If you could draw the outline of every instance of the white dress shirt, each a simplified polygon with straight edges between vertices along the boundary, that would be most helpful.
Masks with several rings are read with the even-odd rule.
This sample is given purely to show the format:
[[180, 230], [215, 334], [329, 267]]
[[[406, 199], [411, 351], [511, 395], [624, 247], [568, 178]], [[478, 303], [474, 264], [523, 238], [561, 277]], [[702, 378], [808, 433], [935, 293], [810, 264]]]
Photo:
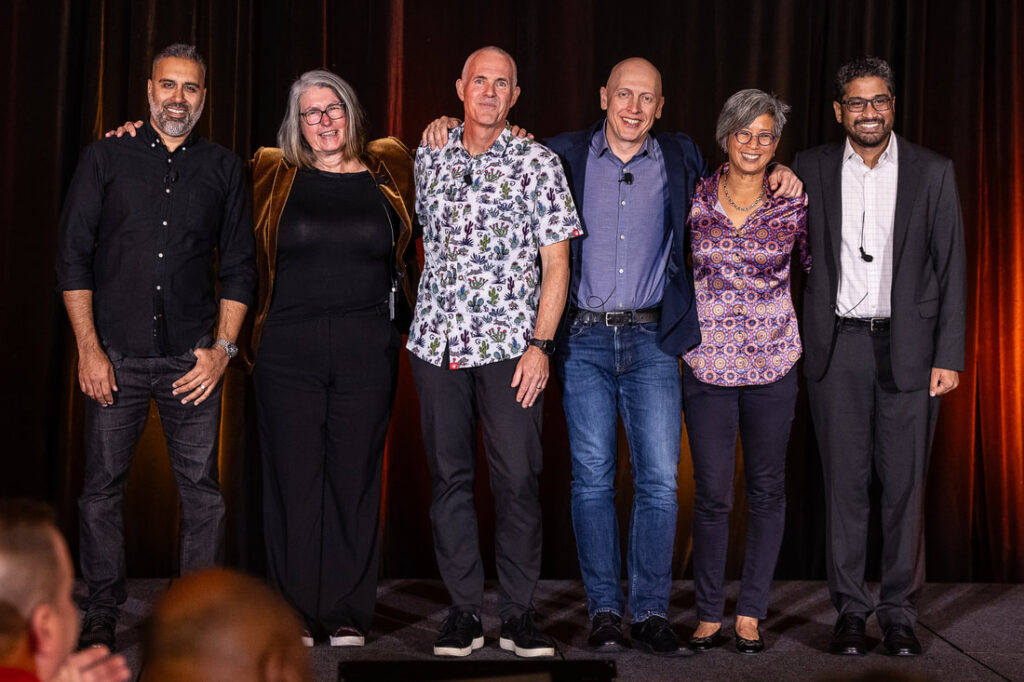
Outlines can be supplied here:
[[[841, 175], [842, 187], [842, 231], [839, 284], [836, 304], [837, 314], [842, 317], [871, 318], [890, 318], [893, 256], [893, 232], [897, 190], [898, 164], [896, 136], [891, 133], [888, 145], [879, 158], [874, 168], [869, 168], [846, 139]], [[867, 263], [861, 256], [861, 249], [873, 258]]]

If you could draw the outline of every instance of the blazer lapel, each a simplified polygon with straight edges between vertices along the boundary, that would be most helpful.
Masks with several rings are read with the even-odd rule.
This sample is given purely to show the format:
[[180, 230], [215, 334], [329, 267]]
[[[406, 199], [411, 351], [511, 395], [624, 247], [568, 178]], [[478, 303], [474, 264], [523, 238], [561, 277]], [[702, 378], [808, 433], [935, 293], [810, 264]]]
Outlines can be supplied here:
[[917, 169], [918, 159], [912, 147], [900, 136], [896, 136], [898, 159], [898, 172], [896, 205], [894, 216], [893, 239], [893, 270], [898, 266], [908, 234], [912, 211], [918, 194], [921, 176]]
[[[694, 187], [686, 187], [687, 180], [690, 179], [685, 171], [681, 154], [674, 144], [659, 144], [662, 152], [668, 180], [668, 187], [670, 200], [671, 224], [675, 232], [674, 239], [682, 242], [686, 235], [686, 223], [688, 216], [687, 205]], [[658, 140], [655, 132], [651, 131], [650, 135], [653, 139]]]
[[831, 283], [833, 297], [837, 292], [840, 262], [840, 249], [842, 238], [842, 167], [843, 153], [845, 148], [844, 143], [830, 147], [822, 157], [820, 169], [824, 198], [828, 245], [831, 258], [831, 271], [836, 275]]

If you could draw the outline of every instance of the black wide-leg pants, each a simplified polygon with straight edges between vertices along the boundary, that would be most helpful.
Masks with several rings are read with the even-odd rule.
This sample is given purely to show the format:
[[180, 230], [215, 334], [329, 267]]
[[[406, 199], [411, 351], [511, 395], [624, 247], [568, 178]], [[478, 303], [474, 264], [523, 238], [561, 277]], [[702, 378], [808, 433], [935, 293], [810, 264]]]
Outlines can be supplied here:
[[379, 558], [378, 545], [382, 461], [388, 424], [396, 386], [399, 333], [386, 316], [365, 317], [323, 317], [295, 323], [265, 326], [254, 372], [263, 466], [264, 520], [268, 578], [299, 611], [312, 631], [334, 632], [339, 626], [352, 626], [367, 634], [374, 615]]

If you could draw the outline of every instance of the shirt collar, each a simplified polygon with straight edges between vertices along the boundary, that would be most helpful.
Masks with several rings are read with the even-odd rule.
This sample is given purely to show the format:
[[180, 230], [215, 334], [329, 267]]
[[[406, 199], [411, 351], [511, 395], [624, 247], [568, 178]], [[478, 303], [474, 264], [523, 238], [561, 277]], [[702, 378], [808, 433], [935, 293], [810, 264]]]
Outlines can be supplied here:
[[[606, 122], [600, 126], [591, 139], [590, 150], [595, 157], [599, 158], [610, 151], [605, 133]], [[649, 132], [645, 137], [643, 144], [630, 160], [649, 155], [651, 148], [651, 136]]]
[[[152, 147], [159, 146], [167, 150], [162, 138], [152, 125], [151, 121], [147, 118], [144, 122], [142, 128], [139, 129], [142, 139]], [[199, 140], [199, 136], [194, 127], [186, 139], [177, 149], [181, 149], [184, 147], [189, 147], [195, 144]]]
[[[889, 142], [886, 148], [879, 157], [878, 164], [885, 164], [898, 165], [898, 156], [896, 136], [894, 132], [890, 132]], [[847, 135], [845, 139], [843, 160], [844, 164], [852, 160], [863, 161], [853, 148]]]
[[[506, 125], [492, 145], [481, 153], [480, 156], [503, 156], [513, 140], [510, 127], [506, 122]], [[463, 144], [464, 123], [449, 131], [449, 145], [458, 146], [468, 157], [470, 154]]]

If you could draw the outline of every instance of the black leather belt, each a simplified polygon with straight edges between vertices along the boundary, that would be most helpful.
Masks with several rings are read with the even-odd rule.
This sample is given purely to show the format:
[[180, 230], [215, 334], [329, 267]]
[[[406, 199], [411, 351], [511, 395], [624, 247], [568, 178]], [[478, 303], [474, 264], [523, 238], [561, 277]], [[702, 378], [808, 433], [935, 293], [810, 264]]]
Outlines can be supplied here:
[[569, 322], [577, 321], [586, 324], [601, 324], [611, 327], [645, 324], [660, 321], [661, 313], [660, 307], [635, 310], [603, 312], [589, 311], [576, 308], [570, 308], [568, 315]]
[[864, 318], [836, 317], [836, 323], [839, 329], [866, 329], [873, 333], [880, 332], [888, 332], [890, 329], [890, 318]]

